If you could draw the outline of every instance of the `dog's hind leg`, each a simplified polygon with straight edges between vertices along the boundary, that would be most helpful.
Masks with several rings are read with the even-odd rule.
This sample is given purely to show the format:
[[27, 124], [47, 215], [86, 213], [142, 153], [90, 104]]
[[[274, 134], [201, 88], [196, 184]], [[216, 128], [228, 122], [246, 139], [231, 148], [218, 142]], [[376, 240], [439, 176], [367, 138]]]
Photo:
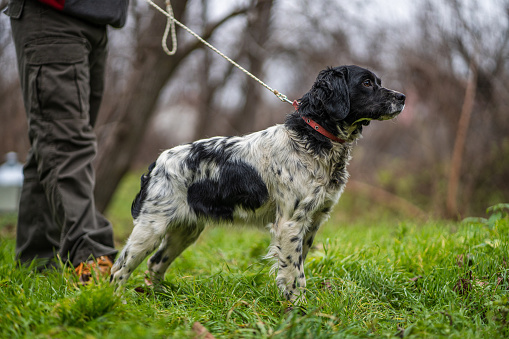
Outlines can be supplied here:
[[140, 215], [134, 222], [135, 226], [124, 248], [112, 267], [110, 281], [118, 285], [124, 284], [136, 267], [152, 252], [156, 249], [163, 239], [165, 235], [167, 227], [167, 218]]
[[166, 235], [158, 250], [148, 261], [148, 268], [153, 283], [158, 284], [163, 281], [165, 272], [171, 263], [189, 246], [197, 240], [204, 228], [202, 224], [197, 225], [181, 225], [174, 227], [170, 226]]

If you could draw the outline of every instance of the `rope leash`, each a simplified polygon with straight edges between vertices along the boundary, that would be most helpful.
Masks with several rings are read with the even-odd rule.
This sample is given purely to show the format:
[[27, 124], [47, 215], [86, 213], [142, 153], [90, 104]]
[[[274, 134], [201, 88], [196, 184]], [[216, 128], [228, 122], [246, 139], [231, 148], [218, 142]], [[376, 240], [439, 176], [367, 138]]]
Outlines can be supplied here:
[[[275, 89], [273, 89], [251, 73], [217, 49], [193, 31], [179, 21], [174, 17], [172, 8], [169, 0], [166, 0], [166, 11], [156, 4], [151, 0], [147, 0], [147, 2], [160, 12], [167, 17], [167, 23], [163, 37], [162, 44], [163, 50], [169, 55], [175, 55], [177, 48], [177, 40], [175, 28], [175, 23], [192, 35], [206, 46], [231, 63], [247, 75], [256, 81], [277, 96], [281, 101], [293, 104], [286, 96]], [[172, 50], [170, 51], [167, 46], [167, 40], [169, 32], [171, 32], [172, 42]]]
[[[177, 37], [176, 35], [175, 22], [169, 18], [173, 18], [174, 16], [171, 4], [170, 5], [170, 0], [166, 0], [166, 13], [169, 14], [162, 40], [162, 47], [166, 54], [170, 56], [174, 55], [176, 53], [177, 49]], [[171, 32], [172, 42], [172, 49], [171, 52], [168, 48], [167, 44], [167, 40], [169, 32]], [[153, 2], [151, 1], [149, 0], [149, 2]]]

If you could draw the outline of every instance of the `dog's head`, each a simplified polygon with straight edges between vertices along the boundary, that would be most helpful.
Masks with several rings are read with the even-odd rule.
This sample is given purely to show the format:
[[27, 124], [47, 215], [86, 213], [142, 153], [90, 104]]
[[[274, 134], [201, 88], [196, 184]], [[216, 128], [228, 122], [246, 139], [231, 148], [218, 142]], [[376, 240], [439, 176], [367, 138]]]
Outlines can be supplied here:
[[313, 119], [326, 129], [335, 135], [344, 136], [345, 133], [360, 132], [363, 125], [367, 125], [372, 120], [386, 120], [394, 118], [403, 110], [405, 102], [405, 95], [396, 91], [382, 87], [380, 78], [370, 71], [355, 65], [328, 68], [320, 72], [310, 91], [300, 99], [299, 108], [299, 114]]
[[350, 124], [354, 124], [358, 122], [368, 122], [371, 120], [388, 120], [394, 118], [403, 110], [405, 103], [405, 95], [396, 91], [382, 87], [381, 83], [381, 79], [372, 72], [366, 69], [356, 66], [347, 66], [343, 68], [347, 75], [347, 81], [346, 85], [349, 93], [350, 110], [343, 120]]

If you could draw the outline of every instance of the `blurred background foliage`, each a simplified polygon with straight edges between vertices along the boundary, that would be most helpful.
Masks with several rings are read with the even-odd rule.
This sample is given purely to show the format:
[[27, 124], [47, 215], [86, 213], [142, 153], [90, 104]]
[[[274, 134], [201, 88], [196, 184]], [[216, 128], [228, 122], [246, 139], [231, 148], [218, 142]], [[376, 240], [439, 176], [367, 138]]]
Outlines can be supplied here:
[[[453, 218], [483, 214], [486, 207], [509, 199], [509, 0], [419, 0], [415, 1], [269, 0], [172, 0], [172, 6], [176, 17], [254, 74], [293, 100], [301, 97], [311, 86], [318, 72], [327, 66], [357, 64], [371, 69], [382, 78], [384, 86], [404, 92], [407, 96], [407, 107], [395, 122], [374, 122], [364, 130], [364, 138], [357, 143], [350, 169], [352, 179], [347, 188], [345, 202], [353, 213], [383, 208], [410, 216], [422, 215]], [[161, 150], [202, 137], [243, 134], [258, 130], [283, 121], [292, 108], [177, 27], [179, 46], [176, 56], [164, 55], [160, 42], [167, 19], [142, 0], [131, 0], [129, 23], [121, 30], [110, 29], [110, 51], [104, 99], [97, 127], [99, 150], [95, 165], [97, 170], [96, 198], [99, 209], [106, 210], [122, 178], [128, 173], [139, 172], [155, 159]], [[25, 118], [8, 18], [2, 14], [0, 23], [0, 155], [15, 150], [22, 160], [29, 149]]]

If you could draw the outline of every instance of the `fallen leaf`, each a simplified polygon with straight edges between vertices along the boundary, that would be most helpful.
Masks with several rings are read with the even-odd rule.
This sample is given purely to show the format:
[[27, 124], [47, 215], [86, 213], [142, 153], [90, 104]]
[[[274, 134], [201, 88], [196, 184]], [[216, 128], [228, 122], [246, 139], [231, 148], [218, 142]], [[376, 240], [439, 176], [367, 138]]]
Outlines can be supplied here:
[[329, 280], [326, 280], [321, 283], [324, 288], [330, 290], [328, 291], [332, 291], [332, 286]]
[[146, 271], [145, 272], [145, 278], [144, 280], [146, 285], [148, 286], [152, 286], [153, 284], [152, 280], [150, 279], [150, 275], [148, 270]]
[[148, 294], [149, 292], [149, 290], [144, 286], [139, 286], [134, 289], [134, 291], [140, 294]]
[[409, 279], [410, 281], [415, 282], [420, 279], [423, 278], [420, 274], [419, 276], [414, 277]]
[[201, 323], [197, 322], [196, 321], [193, 325], [192, 329], [196, 334], [195, 339], [215, 339], [215, 338]]
[[404, 337], [404, 328], [398, 326], [397, 329], [398, 332], [394, 335], [397, 337], [402, 338]]
[[460, 278], [456, 284], [453, 288], [453, 290], [461, 295], [465, 295], [469, 293], [472, 289], [472, 273], [471, 271], [466, 274], [464, 278]]

